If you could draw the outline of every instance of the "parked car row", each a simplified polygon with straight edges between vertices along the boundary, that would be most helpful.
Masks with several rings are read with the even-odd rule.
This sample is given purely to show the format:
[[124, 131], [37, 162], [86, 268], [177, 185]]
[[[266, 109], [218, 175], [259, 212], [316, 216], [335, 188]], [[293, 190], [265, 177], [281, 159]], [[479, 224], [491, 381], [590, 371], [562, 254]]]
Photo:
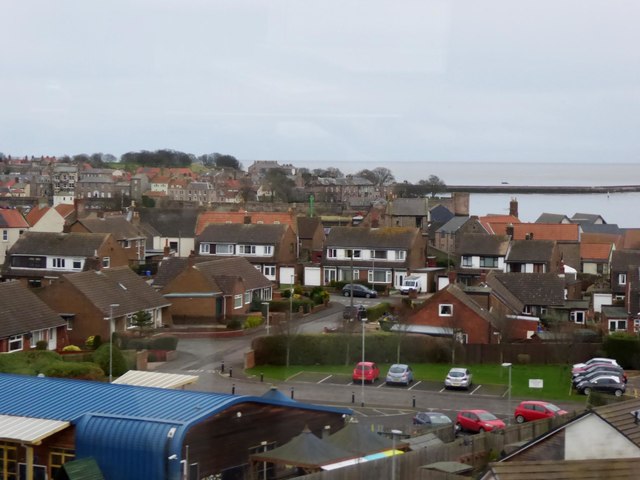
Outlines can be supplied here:
[[[444, 380], [444, 389], [454, 388], [469, 389], [472, 385], [472, 375], [468, 368], [455, 367], [451, 368]], [[404, 364], [391, 364], [385, 379], [386, 384], [398, 384], [407, 386], [414, 381], [414, 375], [411, 366]], [[353, 383], [361, 383], [364, 379], [364, 382], [372, 383], [379, 379], [380, 375], [380, 370], [375, 362], [358, 362], [353, 371], [352, 377]]]
[[583, 363], [573, 365], [572, 372], [572, 385], [578, 393], [589, 395], [592, 391], [612, 394], [616, 396], [620, 396], [624, 394], [626, 390], [627, 375], [615, 359], [599, 357], [594, 357]]

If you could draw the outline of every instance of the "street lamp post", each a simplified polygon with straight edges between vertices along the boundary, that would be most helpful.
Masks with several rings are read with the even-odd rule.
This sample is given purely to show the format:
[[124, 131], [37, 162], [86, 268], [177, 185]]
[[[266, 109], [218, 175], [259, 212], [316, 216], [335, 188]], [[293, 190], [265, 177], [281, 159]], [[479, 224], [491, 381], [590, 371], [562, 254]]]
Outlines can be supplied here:
[[362, 355], [361, 388], [361, 406], [364, 407], [365, 403], [365, 391], [364, 387], [365, 381], [365, 364], [364, 366], [365, 358], [365, 328], [366, 318], [361, 318], [362, 330]]
[[290, 324], [292, 320], [293, 308], [294, 283], [295, 279], [295, 274], [292, 274], [290, 278], [291, 278], [290, 291], [290, 301], [289, 318], [287, 322], [287, 332], [286, 363], [286, 367], [288, 370], [290, 363], [290, 341], [291, 343], [290, 334]]
[[113, 336], [114, 328], [113, 309], [121, 305], [114, 303], [110, 304], [109, 329], [109, 381], [111, 384], [113, 377]]
[[501, 364], [502, 366], [503, 367], [508, 368], [508, 409], [509, 415], [507, 418], [507, 423], [510, 424], [511, 422], [511, 400], [512, 378], [512, 363], [506, 362]]
[[392, 465], [391, 480], [395, 480], [396, 478], [396, 437], [401, 434], [403, 433], [399, 430], [391, 430], [392, 438]]
[[266, 306], [266, 331], [268, 337], [270, 333], [270, 328], [269, 309], [269, 302], [262, 302], [262, 305]]

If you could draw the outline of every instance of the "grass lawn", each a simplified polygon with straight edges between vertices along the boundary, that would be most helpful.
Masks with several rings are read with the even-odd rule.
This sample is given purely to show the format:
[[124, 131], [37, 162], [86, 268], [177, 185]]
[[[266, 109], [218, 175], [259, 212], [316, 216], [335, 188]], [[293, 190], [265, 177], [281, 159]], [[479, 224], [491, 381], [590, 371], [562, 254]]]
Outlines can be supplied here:
[[[581, 401], [586, 398], [570, 391], [571, 379], [570, 365], [514, 365], [512, 367], [512, 398], [529, 398], [571, 401]], [[338, 374], [351, 375], [354, 366], [335, 365], [297, 366], [284, 367], [267, 365], [253, 368], [247, 372], [257, 375], [264, 374], [265, 378], [282, 381], [302, 371], [315, 372], [326, 374]], [[497, 365], [473, 365], [468, 367], [472, 373], [474, 384], [497, 385], [509, 385], [508, 368]], [[443, 382], [448, 371], [451, 366], [447, 364], [412, 364], [415, 380]], [[543, 379], [543, 389], [529, 388], [529, 379]], [[380, 363], [381, 377], [385, 375], [390, 365]]]

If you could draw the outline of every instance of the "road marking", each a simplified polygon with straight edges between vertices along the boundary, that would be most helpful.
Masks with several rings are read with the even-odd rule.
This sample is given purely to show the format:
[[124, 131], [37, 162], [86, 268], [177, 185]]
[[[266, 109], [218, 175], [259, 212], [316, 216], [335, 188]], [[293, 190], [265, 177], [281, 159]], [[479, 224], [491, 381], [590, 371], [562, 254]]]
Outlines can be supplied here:
[[473, 395], [477, 390], [481, 388], [482, 385], [478, 385], [473, 391], [469, 393], [469, 395]]
[[446, 389], [444, 386], [440, 391], [439, 389], [439, 393], [443, 393]]
[[286, 379], [285, 381], [289, 381], [300, 375], [305, 372], [299, 371], [301, 372], [298, 372], [291, 376]]
[[415, 387], [421, 383], [423, 382], [419, 381], [415, 383], [410, 387], [409, 388], [408, 390], [412, 390]]
[[380, 388], [387, 385], [386, 382], [381, 383], [380, 385], [376, 386], [376, 388]]
[[187, 370], [187, 372], [192, 373], [206, 373], [213, 374], [218, 373], [218, 370], [209, 370], [199, 369], [195, 370], [191, 369], [193, 370]]
[[330, 379], [333, 376], [331, 375], [330, 375], [326, 377], [317, 382], [317, 384], [319, 384], [325, 381], [326, 380]]

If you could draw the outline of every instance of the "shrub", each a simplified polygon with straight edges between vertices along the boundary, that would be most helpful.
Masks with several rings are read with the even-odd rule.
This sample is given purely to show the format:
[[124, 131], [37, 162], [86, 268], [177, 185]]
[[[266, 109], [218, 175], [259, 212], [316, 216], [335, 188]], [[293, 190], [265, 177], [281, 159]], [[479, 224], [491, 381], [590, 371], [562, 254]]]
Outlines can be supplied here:
[[70, 362], [58, 361], [50, 364], [43, 369], [41, 373], [48, 377], [69, 378], [92, 380], [99, 380], [104, 378], [105, 373], [97, 364], [89, 362]]
[[227, 323], [227, 329], [232, 330], [237, 330], [241, 329], [242, 325], [242, 324], [241, 320], [236, 317], [230, 319]]
[[93, 352], [92, 357], [93, 362], [99, 366], [107, 376], [109, 372], [110, 358], [111, 355], [112, 373], [114, 377], [124, 374], [127, 370], [126, 362], [120, 349], [115, 345], [112, 346], [113, 350], [110, 356], [110, 350], [111, 346], [108, 344], [103, 344], [98, 349]]
[[47, 350], [48, 348], [48, 342], [44, 340], [39, 340], [41, 341], [37, 341], [36, 346], [36, 350], [41, 350], [39, 351]]
[[65, 346], [62, 350], [65, 352], [79, 352], [83, 350], [79, 347], [75, 345], [67, 345], [69, 346]]
[[263, 320], [261, 316], [249, 316], [245, 321], [243, 327], [244, 329], [254, 328], [262, 324]]
[[367, 309], [367, 319], [370, 321], [375, 321], [381, 318], [385, 313], [389, 312], [393, 312], [393, 306], [387, 302], [383, 302]]

